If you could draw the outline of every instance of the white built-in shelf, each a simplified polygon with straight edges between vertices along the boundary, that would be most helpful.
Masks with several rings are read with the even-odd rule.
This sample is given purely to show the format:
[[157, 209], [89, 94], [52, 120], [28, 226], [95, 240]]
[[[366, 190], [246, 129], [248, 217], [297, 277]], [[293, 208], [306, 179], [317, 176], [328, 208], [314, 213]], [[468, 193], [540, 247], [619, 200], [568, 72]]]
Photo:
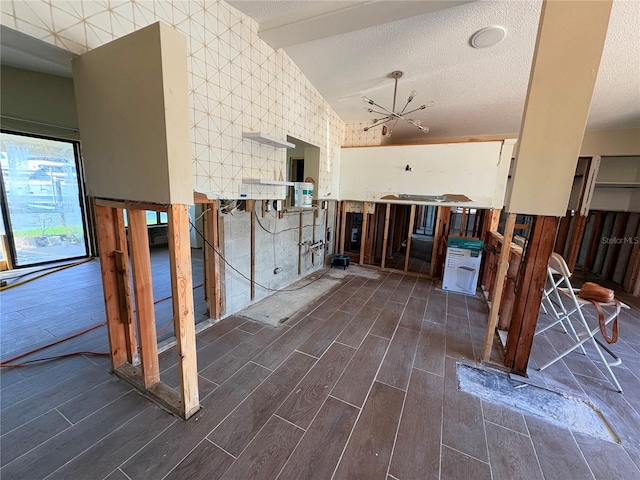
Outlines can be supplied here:
[[242, 134], [243, 138], [263, 144], [269, 145], [278, 148], [295, 148], [295, 144], [288, 142], [284, 140], [278, 139], [272, 136], [262, 132], [243, 132]]
[[294, 186], [294, 182], [276, 180], [266, 179], [243, 178], [242, 183], [245, 184], [270, 185], [273, 186]]
[[640, 182], [596, 182], [595, 185], [596, 188], [640, 188]]

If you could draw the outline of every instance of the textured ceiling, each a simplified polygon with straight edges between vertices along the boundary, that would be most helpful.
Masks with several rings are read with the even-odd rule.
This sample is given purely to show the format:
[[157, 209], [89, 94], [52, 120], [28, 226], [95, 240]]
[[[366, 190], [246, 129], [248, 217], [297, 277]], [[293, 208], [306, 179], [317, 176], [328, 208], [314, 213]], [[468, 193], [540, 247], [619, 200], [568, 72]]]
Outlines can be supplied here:
[[[435, 106], [411, 116], [431, 128], [430, 138], [518, 133], [520, 124], [542, 1], [524, 1], [477, 1], [387, 23], [382, 20], [379, 25], [287, 46], [285, 50], [346, 123], [365, 122], [375, 117], [367, 112], [360, 96], [366, 95], [385, 107], [391, 108], [393, 97], [393, 81], [387, 75], [396, 69], [405, 72], [398, 85], [398, 104], [404, 101], [412, 89], [418, 90], [415, 106], [434, 100]], [[608, 129], [640, 127], [640, 2], [636, 0], [615, 0], [588, 123], [588, 129]], [[328, 9], [332, 3], [342, 10], [347, 2], [313, 2], [231, 1], [230, 4], [253, 18], [263, 27], [298, 22], [308, 12], [310, 17], [319, 18], [318, 9]], [[486, 49], [474, 49], [469, 46], [469, 38], [475, 31], [490, 25], [501, 25], [507, 29], [507, 37], [499, 45]], [[425, 136], [412, 126], [399, 124], [394, 131], [394, 142], [411, 141]], [[352, 5], [364, 2], [348, 2]]]

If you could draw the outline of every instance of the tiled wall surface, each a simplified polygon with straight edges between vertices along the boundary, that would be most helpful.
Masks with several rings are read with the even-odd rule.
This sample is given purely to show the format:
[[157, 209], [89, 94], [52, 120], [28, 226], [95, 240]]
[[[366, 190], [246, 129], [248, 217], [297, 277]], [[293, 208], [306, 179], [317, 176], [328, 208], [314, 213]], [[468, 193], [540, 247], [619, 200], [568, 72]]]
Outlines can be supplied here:
[[[165, 22], [187, 36], [192, 155], [191, 164], [194, 189], [221, 198], [239, 198], [243, 178], [279, 179], [281, 174], [286, 178], [286, 151], [243, 140], [242, 131], [261, 131], [281, 139], [289, 135], [320, 147], [320, 176], [317, 187], [319, 197], [337, 196], [338, 186], [333, 184], [344, 134], [344, 124], [283, 50], [275, 51], [258, 38], [256, 22], [222, 1], [118, 0], [88, 1], [37, 1], [1, 0], [2, 24], [75, 53], [80, 54], [157, 21]], [[283, 198], [283, 187], [259, 186], [246, 186], [247, 196], [255, 198]]]
[[345, 124], [345, 132], [344, 139], [341, 146], [349, 147], [370, 146], [378, 146], [382, 144], [382, 126], [375, 127], [365, 132], [364, 127], [372, 124], [370, 122], [364, 123]]

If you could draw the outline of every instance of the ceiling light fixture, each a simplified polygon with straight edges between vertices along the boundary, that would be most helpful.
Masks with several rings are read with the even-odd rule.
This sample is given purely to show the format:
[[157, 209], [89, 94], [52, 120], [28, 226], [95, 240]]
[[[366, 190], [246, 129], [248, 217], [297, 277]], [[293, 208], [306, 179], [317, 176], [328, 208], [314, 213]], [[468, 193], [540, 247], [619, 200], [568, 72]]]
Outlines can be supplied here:
[[364, 128], [364, 132], [372, 128], [379, 126], [391, 121], [395, 121], [388, 130], [385, 124], [383, 127], [383, 135], [390, 136], [399, 120], [403, 120], [416, 127], [424, 133], [429, 133], [429, 127], [422, 126], [420, 120], [407, 118], [407, 115], [434, 105], [433, 101], [422, 105], [414, 110], [406, 111], [407, 107], [417, 94], [417, 91], [413, 90], [410, 94], [405, 105], [400, 112], [396, 112], [396, 100], [398, 79], [403, 76], [403, 72], [399, 71], [394, 71], [389, 76], [395, 80], [393, 103], [392, 111], [381, 106], [374, 101], [365, 96], [362, 96], [362, 101], [381, 110], [375, 110], [370, 107], [366, 108], [369, 113], [375, 113], [384, 115], [384, 117], [373, 119], [372, 125]]
[[488, 26], [474, 33], [471, 38], [470, 41], [471, 46], [478, 49], [490, 47], [496, 45], [504, 39], [506, 35], [506, 29], [501, 26]]

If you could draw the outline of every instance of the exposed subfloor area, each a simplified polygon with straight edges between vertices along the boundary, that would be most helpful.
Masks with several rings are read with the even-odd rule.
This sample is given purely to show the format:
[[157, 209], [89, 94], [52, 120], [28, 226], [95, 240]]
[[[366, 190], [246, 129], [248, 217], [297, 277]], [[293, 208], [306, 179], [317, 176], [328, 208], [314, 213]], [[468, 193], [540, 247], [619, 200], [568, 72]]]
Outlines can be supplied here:
[[[171, 416], [109, 374], [107, 358], [82, 356], [2, 372], [1, 452], [1, 479], [250, 479], [511, 479], [640, 479], [640, 312], [635, 309], [621, 317], [621, 340], [613, 346], [625, 362], [614, 369], [626, 393], [617, 394], [592, 358], [575, 352], [542, 373], [532, 369], [530, 381], [587, 398], [601, 411], [622, 441], [616, 444], [571, 431], [457, 390], [456, 362], [473, 364], [484, 344], [486, 308], [481, 299], [442, 292], [429, 280], [385, 272], [376, 279], [349, 275], [335, 288], [312, 302], [276, 329], [232, 315], [197, 335], [201, 410], [186, 423]], [[565, 334], [551, 330], [535, 338], [532, 364], [554, 354], [553, 342]], [[162, 381], [176, 387], [177, 357], [173, 349], [161, 354]], [[103, 329], [74, 340], [76, 350], [89, 341], [106, 343]]]

